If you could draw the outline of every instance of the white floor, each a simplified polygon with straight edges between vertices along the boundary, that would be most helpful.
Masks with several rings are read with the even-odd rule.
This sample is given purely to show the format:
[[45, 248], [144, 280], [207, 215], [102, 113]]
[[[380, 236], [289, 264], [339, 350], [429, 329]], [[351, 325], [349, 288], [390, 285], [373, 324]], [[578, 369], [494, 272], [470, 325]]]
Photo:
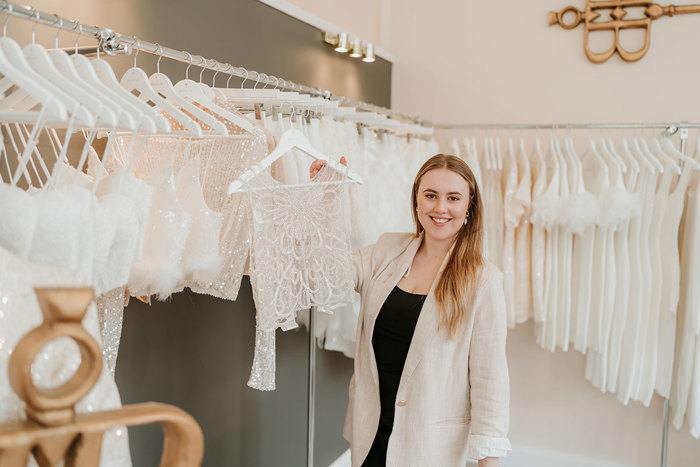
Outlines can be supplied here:
[[[570, 455], [553, 451], [548, 451], [535, 448], [520, 446], [513, 446], [513, 450], [500, 463], [501, 467], [600, 467], [635, 467], [628, 464], [623, 464], [598, 460], [590, 458]], [[350, 451], [348, 450], [337, 459], [328, 467], [351, 467], [350, 455]], [[467, 464], [471, 466], [477, 465], [477, 462]]]

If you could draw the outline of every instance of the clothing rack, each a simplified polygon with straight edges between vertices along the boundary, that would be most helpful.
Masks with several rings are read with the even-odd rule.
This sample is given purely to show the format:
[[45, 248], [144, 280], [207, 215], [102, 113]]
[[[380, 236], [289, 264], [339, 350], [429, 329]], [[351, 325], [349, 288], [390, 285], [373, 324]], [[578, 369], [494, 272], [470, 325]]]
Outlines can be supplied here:
[[130, 54], [134, 51], [142, 51], [217, 72], [245, 79], [250, 79], [268, 86], [273, 86], [278, 89], [284, 89], [337, 101], [342, 104], [364, 110], [378, 113], [400, 120], [412, 122], [421, 125], [425, 124], [423, 119], [397, 112], [387, 108], [341, 96], [335, 96], [328, 90], [310, 87], [263, 73], [211, 59], [184, 51], [180, 51], [136, 38], [116, 33], [110, 29], [87, 25], [73, 20], [64, 19], [57, 15], [42, 12], [31, 7], [18, 5], [5, 1], [0, 1], [0, 10], [4, 14], [29, 20], [39, 24], [93, 36], [99, 41], [99, 46], [107, 55], [114, 55], [123, 53]]
[[[680, 152], [687, 154], [688, 129], [700, 129], [700, 123], [677, 122], [679, 123], [575, 123], [543, 124], [533, 123], [529, 124], [435, 124], [433, 128], [441, 130], [501, 130], [505, 129], [520, 130], [555, 130], [578, 129], [582, 130], [589, 129], [664, 129], [664, 136], [670, 137], [679, 132], [680, 142]], [[668, 429], [670, 406], [669, 398], [664, 398], [661, 456], [660, 467], [667, 467], [668, 437]]]

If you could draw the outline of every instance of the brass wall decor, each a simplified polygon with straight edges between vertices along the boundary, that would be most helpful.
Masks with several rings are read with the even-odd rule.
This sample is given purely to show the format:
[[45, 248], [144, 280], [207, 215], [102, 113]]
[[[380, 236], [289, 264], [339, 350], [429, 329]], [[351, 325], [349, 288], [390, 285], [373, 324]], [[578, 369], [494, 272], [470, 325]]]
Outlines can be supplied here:
[[[589, 60], [595, 63], [603, 63], [617, 52], [624, 61], [633, 62], [642, 58], [648, 51], [650, 44], [651, 22], [663, 16], [672, 16], [680, 14], [700, 13], [700, 4], [678, 6], [674, 5], [662, 6], [649, 1], [623, 0], [600, 1], [586, 0], [586, 8], [582, 11], [573, 6], [568, 6], [560, 11], [549, 13], [549, 26], [558, 25], [565, 29], [575, 29], [579, 24], [584, 23], [584, 50]], [[623, 47], [620, 42], [621, 32], [625, 29], [644, 29], [645, 38], [643, 47], [639, 50], [630, 52]], [[614, 43], [611, 48], [604, 52], [593, 52], [589, 45], [590, 31], [614, 31]], [[628, 13], [627, 8], [644, 8], [643, 18], [623, 19]], [[610, 10], [610, 21], [596, 21], [601, 15], [601, 10]], [[573, 21], [566, 22], [565, 15], [573, 13]]]
[[[127, 405], [121, 409], [77, 414], [73, 406], [92, 389], [99, 377], [102, 367], [102, 357], [99, 345], [82, 326], [82, 320], [93, 297], [93, 288], [36, 288], [35, 292], [44, 318], [41, 324], [27, 333], [14, 347], [9, 363], [9, 378], [13, 389], [26, 403], [27, 420], [0, 424], [0, 467], [25, 467], [31, 455], [40, 467], [53, 467], [59, 465], [75, 467], [91, 467], [99, 465], [103, 433], [108, 429], [119, 425], [134, 426], [159, 423], [163, 426], [164, 442], [160, 465], [164, 467], [195, 467], [201, 464], [203, 456], [203, 435], [200, 427], [190, 415], [176, 407], [155, 402]], [[70, 380], [57, 388], [42, 388], [35, 385], [31, 376], [31, 363], [45, 344], [60, 337], [69, 337], [77, 343], [81, 354], [81, 365]]]

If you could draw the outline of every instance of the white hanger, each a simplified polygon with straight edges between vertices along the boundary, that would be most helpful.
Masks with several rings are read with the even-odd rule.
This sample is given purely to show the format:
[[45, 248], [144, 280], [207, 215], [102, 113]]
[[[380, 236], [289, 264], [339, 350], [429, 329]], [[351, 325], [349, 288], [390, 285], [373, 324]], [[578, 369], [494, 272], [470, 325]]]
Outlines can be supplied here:
[[607, 161], [609, 168], [614, 166], [616, 173], [621, 175], [623, 167], [619, 160], [609, 151], [606, 140], [604, 138], [600, 138], [600, 153]]
[[[655, 151], [651, 151], [656, 157], [662, 159], [666, 164], [670, 165], [677, 174], [681, 174], [681, 169], [676, 160], [670, 157], [661, 147], [658, 140], [653, 137], [650, 141], [650, 145]], [[647, 142], [642, 139], [642, 145], [647, 144]]]
[[115, 125], [117, 121], [115, 113], [99, 99], [77, 83], [76, 83], [57, 69], [45, 48], [34, 42], [34, 30], [32, 33], [32, 43], [28, 44], [23, 50], [23, 54], [30, 66], [41, 75], [72, 97], [89, 111], [101, 125], [111, 127]]
[[95, 72], [89, 59], [83, 55], [77, 54], [73, 54], [70, 58], [80, 78], [97, 93], [101, 96], [101, 98], [107, 105], [111, 105], [116, 111], [120, 129], [125, 129], [134, 131], [145, 123], [143, 130], [151, 134], [156, 132], [155, 122], [151, 121], [148, 125], [148, 118], [143, 113], [133, 114], [130, 106], [122, 100], [120, 96], [116, 95], [100, 81]]
[[627, 165], [622, 157], [615, 151], [614, 146], [611, 141], [607, 139], [602, 137], [601, 140], [601, 146], [606, 154], [613, 160], [614, 160], [617, 165], [623, 173], [627, 172]]
[[[108, 62], [98, 57], [91, 62], [92, 67], [95, 72], [96, 77], [104, 86], [112, 91], [115, 98], [121, 97], [126, 106], [130, 108], [133, 115], [138, 115], [142, 114], [148, 118], [138, 128], [150, 133], [160, 132], [163, 133], [170, 133], [172, 129], [168, 120], [153, 108], [127, 91], [120, 85], [112, 68]], [[151, 122], [155, 125], [155, 130], [152, 129]]]
[[695, 170], [700, 170], [700, 164], [694, 159], [684, 154], [676, 149], [670, 140], [670, 138], [662, 138], [662, 144], [666, 150], [671, 156], [675, 157], [681, 161], [688, 164]]
[[[623, 136], [622, 141], [622, 154], [625, 155], [629, 162], [632, 167], [633, 172], [638, 172], [642, 169], [636, 157], [633, 156], [629, 148], [627, 140]], [[653, 172], [654, 170], [653, 166], [644, 158], [644, 163], [647, 168]], [[609, 144], [612, 145], [612, 140], [609, 140]]]
[[[149, 81], [154, 89], [168, 101], [190, 114], [197, 119], [210, 128], [210, 133], [221, 135], [227, 135], [228, 133], [225, 124], [212, 115], [206, 112], [189, 101], [181, 94], [184, 90], [176, 90], [168, 76], [158, 71], [149, 77]], [[189, 90], [190, 96], [204, 97], [197, 83], [191, 82], [195, 84]], [[192, 63], [190, 55], [190, 62], [188, 65], [186, 73], [186, 80], [188, 80], [188, 71]]]
[[[206, 108], [220, 117], [251, 133], [256, 133], [260, 131], [254, 123], [221, 107], [213, 102], [214, 94], [210, 87], [201, 82], [201, 73], [199, 83], [187, 78], [178, 82], [174, 87], [175, 91], [182, 97], [190, 100]], [[211, 95], [207, 96], [205, 89], [209, 91]], [[207, 61], [203, 57], [202, 61]]]
[[229, 185], [227, 192], [231, 194], [242, 191], [244, 184], [249, 181], [261, 172], [272, 165], [274, 162], [292, 149], [297, 149], [317, 160], [322, 160], [327, 161], [327, 165], [335, 170], [346, 174], [351, 181], [361, 184], [362, 180], [360, 176], [343, 165], [330, 159], [325, 155], [314, 149], [305, 136], [299, 131], [295, 129], [289, 129], [283, 133], [277, 146], [270, 154], [257, 164], [246, 171]]
[[46, 110], [46, 117], [49, 121], [53, 120], [64, 121], [68, 115], [66, 107], [50, 90], [49, 86], [45, 86], [39, 81], [35, 81], [33, 76], [28, 75], [14, 67], [0, 47], [0, 73], [4, 76], [3, 81], [17, 88], [12, 94], [0, 100], [0, 116], [2, 121], [29, 122], [35, 122], [38, 116], [37, 111], [21, 111], [13, 110], [10, 99], [16, 95], [18, 101], [31, 101], [30, 109], [38, 104]]
[[[7, 66], [6, 70], [9, 78], [15, 72], [19, 75], [14, 78], [21, 89], [31, 90], [34, 95], [39, 95], [33, 85], [38, 85], [44, 87], [53, 99], [61, 104], [64, 110], [77, 115], [78, 124], [90, 127], [95, 125], [94, 116], [75, 99], [50, 81], [38, 73], [31, 67], [24, 56], [20, 47], [14, 40], [2, 36], [0, 43]], [[0, 101], [0, 108], [6, 109], [11, 107], [21, 111], [29, 111], [35, 104], [33, 100], [25, 98], [25, 93], [17, 92]], [[30, 112], [29, 115], [36, 115], [36, 112]], [[62, 118], [65, 121], [65, 114], [61, 114]], [[3, 121], [10, 121], [8, 118]]]
[[134, 58], [134, 66], [125, 72], [120, 81], [120, 85], [130, 92], [137, 91], [139, 94], [138, 98], [146, 102], [151, 102], [156, 108], [165, 112], [182, 126], [185, 132], [190, 136], [200, 138], [204, 135], [200, 125], [160, 95], [153, 87], [150, 82], [148, 77], [144, 71], [136, 66], [136, 59], [140, 48], [137, 46]]
[[[570, 137], [565, 139], [565, 151], [569, 156], [572, 162], [576, 167], [578, 172], [579, 180], [582, 179], [583, 173], [583, 167], [582, 163], [575, 150], [575, 145], [574, 147], [573, 139]], [[580, 192], [584, 191], [584, 187], [579, 187]]]
[[539, 137], [536, 137], [535, 140], [534, 145], [533, 154], [539, 161], [540, 166], [540, 170], [545, 170], [546, 172], [547, 167], [545, 158], [542, 152], [541, 147], [540, 141]]
[[[3, 34], [0, 38], [0, 73], [4, 76], [0, 82], [0, 92], [5, 93], [10, 87], [15, 86], [15, 90], [10, 94], [3, 97], [0, 101], [0, 115], [5, 122], [35, 122], [41, 113], [47, 121], [60, 122], [66, 120], [68, 116], [68, 111], [65, 103], [56, 96], [51, 85], [28, 65], [22, 54], [19, 45], [14, 41], [6, 37], [6, 29], [14, 6], [8, 3], [6, 7], [8, 15], [3, 26]], [[14, 50], [14, 59], [5, 53], [5, 48]], [[38, 104], [42, 107], [41, 111], [30, 110]], [[22, 102], [28, 107], [20, 109], [16, 106]]]
[[498, 170], [502, 170], [503, 168], [503, 159], [501, 153], [501, 147], [500, 138], [495, 138], [495, 150], [496, 162]]
[[646, 143], [643, 139], [639, 139], [635, 138], [633, 141], [633, 148], [637, 151], [639, 155], [649, 161], [655, 167], [657, 172], [662, 173], [664, 172], [664, 167], [658, 159], [650, 152]]

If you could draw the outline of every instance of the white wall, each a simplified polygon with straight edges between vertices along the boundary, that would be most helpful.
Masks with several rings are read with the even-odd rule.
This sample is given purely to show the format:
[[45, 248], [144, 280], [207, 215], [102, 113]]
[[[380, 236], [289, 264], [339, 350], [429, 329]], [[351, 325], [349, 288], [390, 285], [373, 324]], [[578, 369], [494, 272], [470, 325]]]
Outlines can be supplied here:
[[338, 26], [348, 33], [356, 35], [366, 41], [379, 45], [381, 41], [381, 0], [355, 0], [351, 2], [342, 2], [335, 0], [289, 0], [288, 2]]

